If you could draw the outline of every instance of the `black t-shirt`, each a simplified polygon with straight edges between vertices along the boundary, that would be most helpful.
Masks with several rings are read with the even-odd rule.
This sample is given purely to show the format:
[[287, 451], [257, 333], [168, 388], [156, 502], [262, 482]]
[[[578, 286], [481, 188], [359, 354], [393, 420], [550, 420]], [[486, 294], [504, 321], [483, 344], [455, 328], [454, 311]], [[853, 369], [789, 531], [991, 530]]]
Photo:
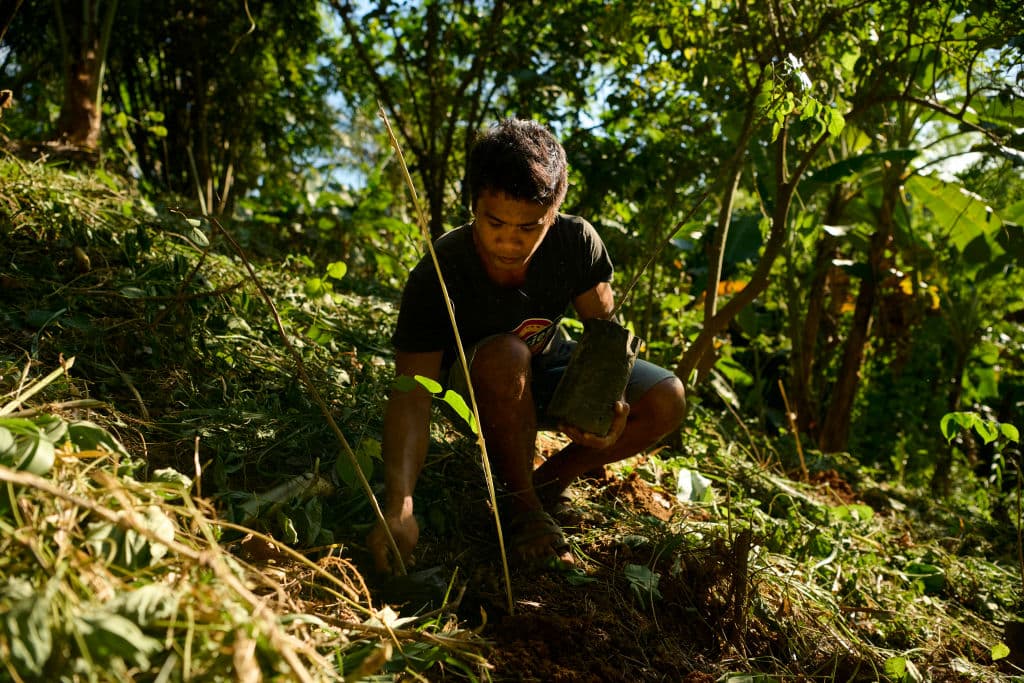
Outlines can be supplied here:
[[[613, 269], [604, 244], [591, 224], [582, 218], [559, 214], [530, 261], [525, 282], [521, 287], [501, 287], [489, 278], [474, 245], [471, 224], [447, 232], [437, 239], [434, 245], [453, 307], [464, 347], [468, 349], [485, 337], [501, 333], [513, 333], [523, 339], [535, 354], [543, 350], [555, 332], [557, 324], [574, 298], [600, 284], [611, 280]], [[418, 352], [444, 351], [443, 366], [449, 366], [455, 355], [455, 340], [433, 263], [428, 253], [413, 270], [405, 287], [392, 343], [399, 351]]]

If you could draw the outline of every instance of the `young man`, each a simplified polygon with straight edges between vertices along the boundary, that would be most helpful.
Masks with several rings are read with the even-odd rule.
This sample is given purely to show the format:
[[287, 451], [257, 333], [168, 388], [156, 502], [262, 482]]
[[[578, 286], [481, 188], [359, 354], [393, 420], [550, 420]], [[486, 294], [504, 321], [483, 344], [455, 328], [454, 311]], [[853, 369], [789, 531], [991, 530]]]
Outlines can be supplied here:
[[[546, 422], [545, 408], [566, 365], [572, 345], [557, 334], [559, 321], [571, 303], [579, 319], [608, 318], [613, 310], [612, 265], [600, 237], [586, 220], [558, 213], [568, 187], [565, 150], [543, 126], [528, 120], [506, 120], [480, 136], [471, 151], [468, 174], [474, 222], [446, 233], [434, 243], [470, 367], [470, 373], [491, 464], [509, 495], [509, 511], [503, 514], [506, 542], [514, 559], [531, 564], [554, 558], [573, 561], [559, 526], [545, 510], [542, 500], [553, 501], [579, 475], [643, 451], [679, 425], [685, 412], [684, 387], [672, 373], [638, 359], [608, 435], [586, 434], [570, 427], [560, 428], [573, 442], [533, 471], [537, 427], [557, 427]], [[465, 377], [457, 358], [454, 335], [432, 259], [427, 255], [409, 275], [392, 341], [396, 349], [396, 376], [420, 375], [441, 381], [465, 396]], [[384, 518], [405, 561], [418, 541], [419, 528], [414, 517], [413, 492], [428, 450], [431, 395], [418, 385], [414, 390], [392, 392], [385, 412], [383, 446], [385, 477]], [[379, 572], [394, 570], [385, 528], [378, 524], [367, 539]]]

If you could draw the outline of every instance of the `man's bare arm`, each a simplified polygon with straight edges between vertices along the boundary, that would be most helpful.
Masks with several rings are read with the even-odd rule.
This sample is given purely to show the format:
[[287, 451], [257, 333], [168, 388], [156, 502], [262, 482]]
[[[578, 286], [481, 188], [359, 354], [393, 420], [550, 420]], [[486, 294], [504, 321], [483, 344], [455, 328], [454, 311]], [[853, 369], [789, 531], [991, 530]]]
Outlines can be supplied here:
[[[385, 494], [383, 509], [386, 522], [403, 556], [403, 561], [407, 561], [418, 540], [418, 526], [413, 516], [413, 494], [417, 480], [425, 462], [428, 445], [430, 415], [432, 395], [418, 383], [409, 391], [393, 390], [385, 408], [382, 452], [384, 464]], [[397, 352], [395, 366], [396, 376], [411, 376], [420, 375], [435, 380], [439, 380], [442, 352], [415, 353]], [[367, 539], [379, 571], [391, 572], [396, 568], [389, 556], [385, 531], [378, 525]]]
[[572, 302], [580, 320], [595, 318], [608, 319], [614, 309], [614, 295], [610, 283], [602, 282], [578, 296]]

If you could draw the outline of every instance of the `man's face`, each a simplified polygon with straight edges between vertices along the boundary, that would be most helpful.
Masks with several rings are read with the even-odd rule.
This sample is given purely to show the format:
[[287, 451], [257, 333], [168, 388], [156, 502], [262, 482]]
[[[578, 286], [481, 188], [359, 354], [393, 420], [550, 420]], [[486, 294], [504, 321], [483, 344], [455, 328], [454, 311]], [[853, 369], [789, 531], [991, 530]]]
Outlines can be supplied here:
[[516, 279], [524, 275], [531, 258], [545, 237], [556, 216], [556, 207], [543, 207], [528, 201], [513, 199], [504, 194], [484, 190], [477, 199], [474, 223], [474, 232], [476, 249], [489, 275], [498, 282]]

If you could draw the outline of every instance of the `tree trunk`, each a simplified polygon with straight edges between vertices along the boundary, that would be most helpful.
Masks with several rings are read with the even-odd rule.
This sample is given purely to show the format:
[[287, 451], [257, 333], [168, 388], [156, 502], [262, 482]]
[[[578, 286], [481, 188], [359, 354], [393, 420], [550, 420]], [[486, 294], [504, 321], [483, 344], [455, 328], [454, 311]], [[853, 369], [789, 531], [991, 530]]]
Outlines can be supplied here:
[[56, 130], [56, 140], [63, 145], [91, 152], [98, 150], [100, 142], [102, 115], [101, 93], [105, 59], [118, 0], [108, 0], [101, 18], [102, 0], [87, 0], [81, 4], [81, 13], [65, 12], [60, 0], [55, 0], [54, 7], [63, 50], [64, 80], [64, 98]]
[[13, 2], [8, 2], [0, 11], [0, 42], [1, 44], [5, 35], [23, 1], [24, 0], [13, 0]]
[[894, 213], [899, 197], [901, 170], [894, 168], [888, 170], [885, 177], [877, 230], [871, 241], [868, 259], [869, 272], [862, 280], [856, 301], [852, 325], [847, 339], [840, 371], [829, 402], [818, 446], [825, 452], [837, 452], [847, 450], [853, 405], [859, 385], [861, 367], [870, 333], [871, 320], [885, 264], [885, 253], [892, 240], [894, 227]]
[[[813, 373], [817, 351], [817, 343], [825, 310], [825, 303], [829, 272], [836, 251], [837, 239], [826, 232], [819, 242], [813, 266], [806, 313], [802, 323], [797, 319], [793, 321], [791, 335], [793, 347], [792, 380], [792, 406], [796, 414], [796, 420], [799, 431], [808, 433], [816, 439], [819, 426], [820, 408], [815, 397], [816, 392], [813, 380]], [[824, 221], [825, 225], [835, 225], [840, 219], [843, 203], [841, 187], [834, 190]]]
[[714, 339], [744, 307], [751, 303], [769, 285], [769, 273], [784, 244], [787, 230], [786, 225], [792, 191], [792, 186], [786, 186], [780, 192], [781, 201], [776, 204], [769, 236], [758, 263], [745, 288], [737, 293], [710, 319], [705, 319], [702, 330], [684, 353], [675, 370], [675, 374], [685, 383], [689, 382], [689, 377], [693, 370], [698, 368], [711, 369], [706, 365], [702, 365], [702, 359], [712, 350]]

